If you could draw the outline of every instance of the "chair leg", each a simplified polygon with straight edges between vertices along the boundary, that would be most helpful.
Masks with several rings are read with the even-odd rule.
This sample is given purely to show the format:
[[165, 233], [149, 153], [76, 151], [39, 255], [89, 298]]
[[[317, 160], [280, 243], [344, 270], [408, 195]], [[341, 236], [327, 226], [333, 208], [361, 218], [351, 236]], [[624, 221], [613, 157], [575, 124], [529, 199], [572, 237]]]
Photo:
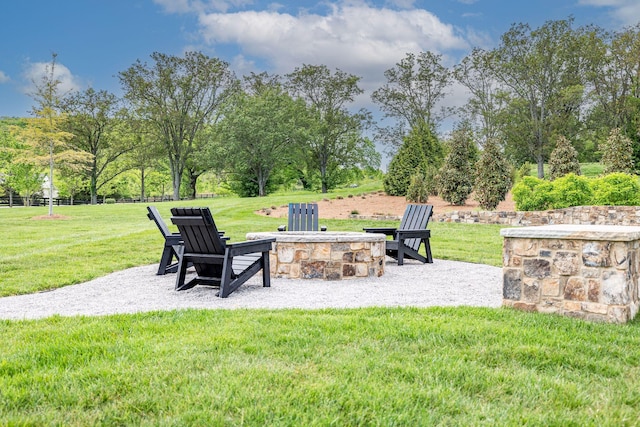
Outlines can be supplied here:
[[262, 265], [263, 283], [263, 287], [270, 287], [270, 266], [269, 253], [267, 252], [263, 252], [262, 255]]
[[430, 243], [429, 239], [424, 239], [425, 249], [426, 253], [427, 263], [433, 263], [432, 254], [431, 250]]
[[159, 264], [157, 275], [165, 275], [167, 272], [167, 268], [171, 262], [171, 260], [173, 256], [173, 250], [171, 246], [165, 246], [164, 250], [163, 250]]

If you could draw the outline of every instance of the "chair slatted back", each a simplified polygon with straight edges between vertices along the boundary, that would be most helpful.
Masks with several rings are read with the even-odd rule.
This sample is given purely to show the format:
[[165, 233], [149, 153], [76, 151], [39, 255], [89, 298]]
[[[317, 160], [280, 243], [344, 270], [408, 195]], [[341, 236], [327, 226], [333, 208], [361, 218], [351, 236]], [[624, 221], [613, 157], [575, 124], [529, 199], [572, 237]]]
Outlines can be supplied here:
[[319, 205], [311, 203], [289, 203], [288, 226], [287, 230], [292, 231], [319, 231], [318, 206]]
[[199, 275], [206, 276], [219, 276], [221, 268], [223, 262], [222, 257], [225, 253], [226, 247], [225, 241], [221, 238], [216, 226], [209, 208], [171, 208], [172, 215], [171, 221], [178, 227], [184, 241], [184, 253], [214, 255], [220, 255], [220, 265], [213, 266], [209, 263], [199, 263], [194, 259], [193, 263]]
[[154, 221], [162, 234], [166, 238], [172, 234], [167, 225], [162, 218], [155, 206], [147, 206], [148, 211], [147, 215], [149, 219]]
[[[432, 205], [412, 204], [407, 205], [407, 206], [399, 227], [400, 230], [421, 230], [426, 229], [431, 216], [432, 216], [433, 207]], [[417, 251], [419, 248], [421, 243], [421, 239], [417, 238], [405, 240], [405, 245]]]

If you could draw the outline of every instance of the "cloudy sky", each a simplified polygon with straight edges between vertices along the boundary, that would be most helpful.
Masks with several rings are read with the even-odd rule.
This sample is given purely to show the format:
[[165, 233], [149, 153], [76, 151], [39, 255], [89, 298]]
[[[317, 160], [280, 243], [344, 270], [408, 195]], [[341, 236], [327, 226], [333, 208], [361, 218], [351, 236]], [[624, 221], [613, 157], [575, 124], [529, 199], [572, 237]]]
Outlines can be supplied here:
[[[271, 1], [253, 0], [66, 0], [62, 2], [47, 0], [6, 0], [3, 4], [0, 31], [0, 116], [24, 117], [29, 115], [33, 102], [29, 95], [33, 80], [37, 80], [54, 51], [57, 55], [57, 69], [65, 90], [88, 88], [103, 89], [122, 95], [117, 73], [125, 70], [137, 60], [148, 61], [152, 51], [181, 56], [186, 50], [197, 50], [229, 62], [239, 76], [252, 71], [285, 74], [304, 64], [324, 64], [362, 77], [361, 85], [369, 93], [384, 83], [383, 71], [390, 68], [409, 52], [431, 51], [443, 55], [448, 66], [455, 64], [475, 46], [490, 48], [497, 45], [500, 37], [514, 23], [524, 22], [536, 27], [548, 20], [563, 19], [573, 15], [576, 25], [595, 23], [607, 29], [617, 29], [640, 22], [640, 1], [636, 0], [363, 0], [326, 1], [290, 0]], [[366, 95], [359, 102], [375, 112]]]

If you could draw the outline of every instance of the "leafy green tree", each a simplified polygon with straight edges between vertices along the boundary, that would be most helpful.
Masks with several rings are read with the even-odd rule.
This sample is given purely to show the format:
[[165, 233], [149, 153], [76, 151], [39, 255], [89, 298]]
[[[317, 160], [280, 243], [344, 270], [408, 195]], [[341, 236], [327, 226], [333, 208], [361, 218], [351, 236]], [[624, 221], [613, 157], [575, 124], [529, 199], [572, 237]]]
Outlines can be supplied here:
[[561, 134], [556, 141], [556, 147], [552, 152], [549, 159], [550, 177], [551, 180], [558, 178], [570, 173], [577, 175], [581, 175], [580, 164], [578, 160], [578, 153], [569, 140]]
[[474, 48], [471, 54], [464, 58], [459, 65], [454, 66], [453, 77], [469, 91], [470, 96], [465, 105], [461, 108], [462, 112], [478, 125], [481, 145], [490, 140], [495, 139], [499, 136], [500, 128], [498, 117], [500, 112], [504, 107], [505, 98], [501, 95], [501, 91], [492, 73], [490, 62], [492, 58], [488, 52], [478, 48]]
[[452, 137], [449, 144], [449, 151], [439, 172], [438, 183], [438, 194], [446, 201], [454, 205], [464, 205], [473, 188], [473, 169], [477, 156], [477, 152], [470, 127], [465, 123], [453, 131]]
[[[119, 108], [119, 101], [115, 95], [106, 91], [90, 88], [84, 91], [72, 93], [61, 102], [61, 110], [65, 115], [65, 119], [61, 124], [62, 128], [74, 135], [69, 141], [68, 145], [77, 151], [87, 153], [90, 160], [84, 172], [87, 176], [91, 204], [97, 204], [97, 189], [129, 168], [126, 162], [117, 162], [123, 155], [133, 150], [133, 138], [122, 134], [132, 132], [128, 129], [122, 129], [125, 125], [122, 116], [118, 118]], [[111, 171], [107, 176], [106, 171]]]
[[295, 101], [277, 85], [263, 88], [254, 94], [240, 93], [224, 111], [224, 118], [220, 124], [220, 132], [227, 149], [225, 157], [234, 180], [243, 182], [239, 187], [243, 195], [267, 196], [269, 189], [268, 182], [273, 179], [273, 173], [285, 166], [305, 136], [306, 118], [306, 106], [302, 100]]
[[[410, 133], [404, 138], [404, 142], [392, 159], [389, 165], [383, 181], [385, 192], [390, 195], [401, 196], [406, 196], [413, 175], [420, 173], [428, 177], [434, 175], [431, 170], [440, 168], [444, 155], [444, 148], [425, 122], [414, 127]], [[431, 185], [428, 181], [426, 185]]]
[[237, 82], [227, 63], [215, 58], [210, 58], [200, 52], [187, 52], [183, 58], [154, 52], [151, 57], [155, 63], [151, 66], [139, 61], [119, 75], [125, 94], [125, 98], [130, 101], [137, 116], [148, 123], [152, 131], [165, 148], [171, 170], [174, 200], [179, 200], [183, 174], [189, 160], [194, 152], [194, 142], [206, 124], [214, 123], [218, 118], [219, 108], [237, 88]]
[[396, 125], [379, 130], [379, 137], [392, 146], [397, 146], [399, 141], [403, 141], [403, 136], [416, 127], [420, 127], [425, 124], [432, 129], [437, 129], [438, 124], [452, 112], [446, 109], [437, 111], [436, 106], [445, 97], [447, 89], [452, 82], [451, 70], [442, 65], [442, 56], [431, 52], [422, 52], [417, 55], [410, 53], [392, 68], [384, 72], [387, 81], [384, 85], [373, 92], [372, 97], [373, 102], [379, 105], [385, 117], [396, 120]]
[[[528, 145], [538, 165], [538, 176], [543, 178], [545, 157], [554, 128], [562, 124], [563, 120], [554, 120], [554, 114], [560, 113], [578, 115], [582, 97], [575, 97], [582, 91], [583, 79], [580, 57], [580, 39], [571, 27], [573, 19], [546, 22], [538, 29], [533, 30], [526, 24], [515, 24], [501, 38], [501, 45], [491, 53], [491, 70], [498, 82], [510, 92], [512, 100], [523, 103], [523, 111], [529, 114], [518, 117], [528, 128], [526, 135], [530, 135]], [[515, 119], [511, 116], [505, 124], [513, 123]]]
[[325, 65], [304, 65], [286, 76], [286, 86], [294, 97], [298, 97], [304, 100], [310, 112], [311, 119], [308, 133], [303, 150], [319, 173], [322, 194], [342, 181], [344, 170], [357, 166], [364, 167], [369, 166], [378, 167], [381, 157], [372, 148], [371, 142], [363, 136], [363, 132], [371, 125], [371, 114], [362, 108], [356, 113], [350, 112], [347, 107], [363, 91], [358, 85], [360, 77], [348, 74], [338, 69], [333, 74]]
[[54, 163], [65, 163], [67, 168], [79, 167], [88, 160], [86, 154], [75, 151], [68, 143], [73, 135], [63, 129], [61, 125], [63, 117], [60, 111], [60, 105], [63, 95], [58, 92], [61, 82], [56, 76], [55, 71], [57, 54], [53, 53], [51, 64], [48, 64], [39, 82], [34, 81], [35, 91], [31, 95], [36, 104], [32, 110], [34, 117], [26, 119], [27, 126], [14, 128], [17, 138], [23, 141], [30, 148], [27, 155], [19, 161], [39, 167], [49, 166], [49, 216], [53, 216], [54, 172]]
[[493, 210], [505, 199], [507, 194], [511, 187], [511, 168], [495, 140], [488, 140], [485, 144], [479, 160], [475, 166], [474, 198], [478, 201], [480, 207], [486, 210]]
[[607, 174], [615, 172], [632, 173], [634, 169], [633, 156], [633, 149], [631, 140], [627, 136], [623, 134], [620, 128], [614, 128], [607, 139], [602, 145], [602, 153], [601, 163], [605, 166], [604, 173]]

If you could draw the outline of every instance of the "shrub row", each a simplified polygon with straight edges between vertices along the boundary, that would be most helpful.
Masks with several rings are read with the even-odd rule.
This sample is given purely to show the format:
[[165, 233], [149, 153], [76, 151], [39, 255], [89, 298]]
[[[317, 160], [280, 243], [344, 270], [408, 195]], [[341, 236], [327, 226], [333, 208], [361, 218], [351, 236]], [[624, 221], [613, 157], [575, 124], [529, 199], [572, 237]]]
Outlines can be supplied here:
[[637, 176], [623, 173], [614, 173], [596, 178], [587, 178], [570, 173], [552, 181], [548, 181], [527, 175], [513, 187], [512, 192], [517, 210], [528, 211], [538, 210], [559, 209], [575, 206], [595, 205], [610, 206], [622, 205], [633, 206], [640, 205], [640, 183]]

